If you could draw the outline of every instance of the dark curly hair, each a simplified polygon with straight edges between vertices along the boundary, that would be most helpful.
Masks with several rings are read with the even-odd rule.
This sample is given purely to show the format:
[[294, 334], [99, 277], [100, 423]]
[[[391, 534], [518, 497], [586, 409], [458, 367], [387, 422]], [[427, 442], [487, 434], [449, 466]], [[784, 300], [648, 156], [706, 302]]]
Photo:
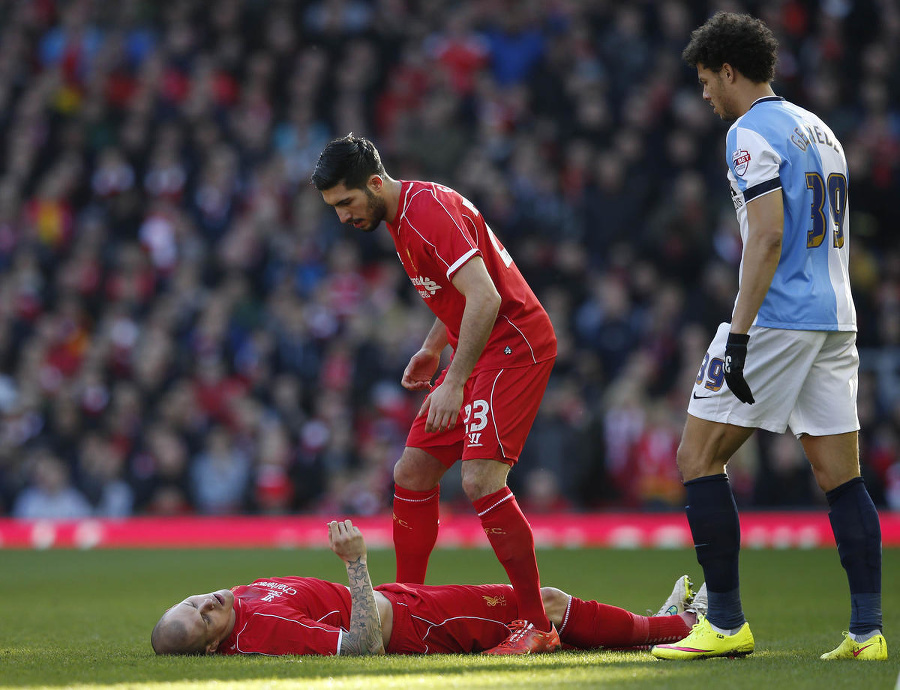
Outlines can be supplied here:
[[694, 67], [700, 65], [714, 72], [718, 72], [724, 63], [728, 63], [745, 77], [756, 83], [768, 83], [774, 80], [778, 46], [777, 40], [770, 29], [760, 20], [747, 14], [738, 14], [719, 11], [692, 33], [690, 42], [682, 53], [682, 60]]
[[379, 153], [373, 143], [364, 137], [354, 136], [352, 132], [345, 136], [331, 141], [321, 153], [311, 178], [312, 182], [319, 191], [330, 189], [342, 182], [347, 189], [363, 189], [371, 176], [378, 174], [383, 175], [385, 171]]

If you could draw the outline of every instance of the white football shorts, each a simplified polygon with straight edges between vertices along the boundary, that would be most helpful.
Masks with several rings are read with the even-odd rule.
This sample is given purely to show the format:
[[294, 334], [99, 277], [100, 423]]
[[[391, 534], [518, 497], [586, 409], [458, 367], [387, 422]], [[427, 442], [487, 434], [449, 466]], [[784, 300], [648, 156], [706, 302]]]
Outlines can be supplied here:
[[782, 433], [788, 428], [798, 437], [804, 434], [819, 436], [852, 432], [860, 429], [857, 411], [858, 370], [859, 362], [855, 332], [786, 330], [751, 326], [744, 375], [756, 402], [747, 405], [736, 398], [725, 383], [724, 374], [725, 347], [730, 327], [730, 323], [721, 323], [709, 347], [694, 385], [687, 413], [701, 419]]

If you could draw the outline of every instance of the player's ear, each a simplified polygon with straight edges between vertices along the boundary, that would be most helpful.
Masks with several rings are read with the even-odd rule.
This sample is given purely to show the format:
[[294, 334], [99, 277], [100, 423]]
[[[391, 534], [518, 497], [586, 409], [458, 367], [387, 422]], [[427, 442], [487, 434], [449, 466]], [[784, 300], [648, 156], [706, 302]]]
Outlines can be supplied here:
[[736, 75], [735, 71], [732, 66], [728, 63], [723, 63], [720, 73], [725, 80], [730, 82], [734, 81]]
[[380, 193], [384, 185], [384, 180], [382, 176], [375, 174], [368, 179], [367, 186], [371, 192], [376, 193]]
[[217, 649], [219, 645], [219, 641], [217, 640], [208, 644], [205, 649], [205, 654], [210, 655], [214, 653]]

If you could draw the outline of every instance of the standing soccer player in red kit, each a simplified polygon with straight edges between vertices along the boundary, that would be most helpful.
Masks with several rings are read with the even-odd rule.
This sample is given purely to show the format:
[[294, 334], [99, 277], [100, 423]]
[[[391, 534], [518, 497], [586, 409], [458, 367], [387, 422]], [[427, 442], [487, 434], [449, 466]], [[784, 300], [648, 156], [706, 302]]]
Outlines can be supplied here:
[[[394, 180], [386, 174], [377, 149], [368, 139], [351, 135], [330, 142], [321, 154], [311, 180], [342, 222], [369, 233], [385, 220], [406, 274], [437, 318], [423, 344], [405, 369], [401, 384], [409, 390], [430, 390], [408, 435], [406, 446], [394, 469], [394, 534], [398, 582], [424, 583], [428, 560], [439, 531], [439, 479], [460, 458], [462, 486], [481, 520], [483, 528], [516, 593], [522, 625], [488, 654], [521, 654], [556, 651], [561, 642], [543, 607], [532, 530], [506, 483], [509, 470], [516, 463], [542, 399], [556, 355], [556, 339], [550, 319], [510, 257], [473, 204], [452, 189], [432, 182]], [[443, 351], [448, 344], [454, 349], [451, 362], [431, 386]]]

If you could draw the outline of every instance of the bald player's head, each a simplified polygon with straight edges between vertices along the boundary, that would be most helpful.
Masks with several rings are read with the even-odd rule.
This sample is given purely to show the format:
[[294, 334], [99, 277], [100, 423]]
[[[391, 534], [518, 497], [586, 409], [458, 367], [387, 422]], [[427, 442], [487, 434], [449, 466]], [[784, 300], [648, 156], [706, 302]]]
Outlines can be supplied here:
[[234, 626], [234, 594], [229, 590], [221, 590], [211, 593], [191, 596], [167, 610], [156, 624], [151, 634], [151, 644], [155, 652], [160, 655], [194, 655], [213, 654], [218, 648], [219, 644], [229, 636]]

